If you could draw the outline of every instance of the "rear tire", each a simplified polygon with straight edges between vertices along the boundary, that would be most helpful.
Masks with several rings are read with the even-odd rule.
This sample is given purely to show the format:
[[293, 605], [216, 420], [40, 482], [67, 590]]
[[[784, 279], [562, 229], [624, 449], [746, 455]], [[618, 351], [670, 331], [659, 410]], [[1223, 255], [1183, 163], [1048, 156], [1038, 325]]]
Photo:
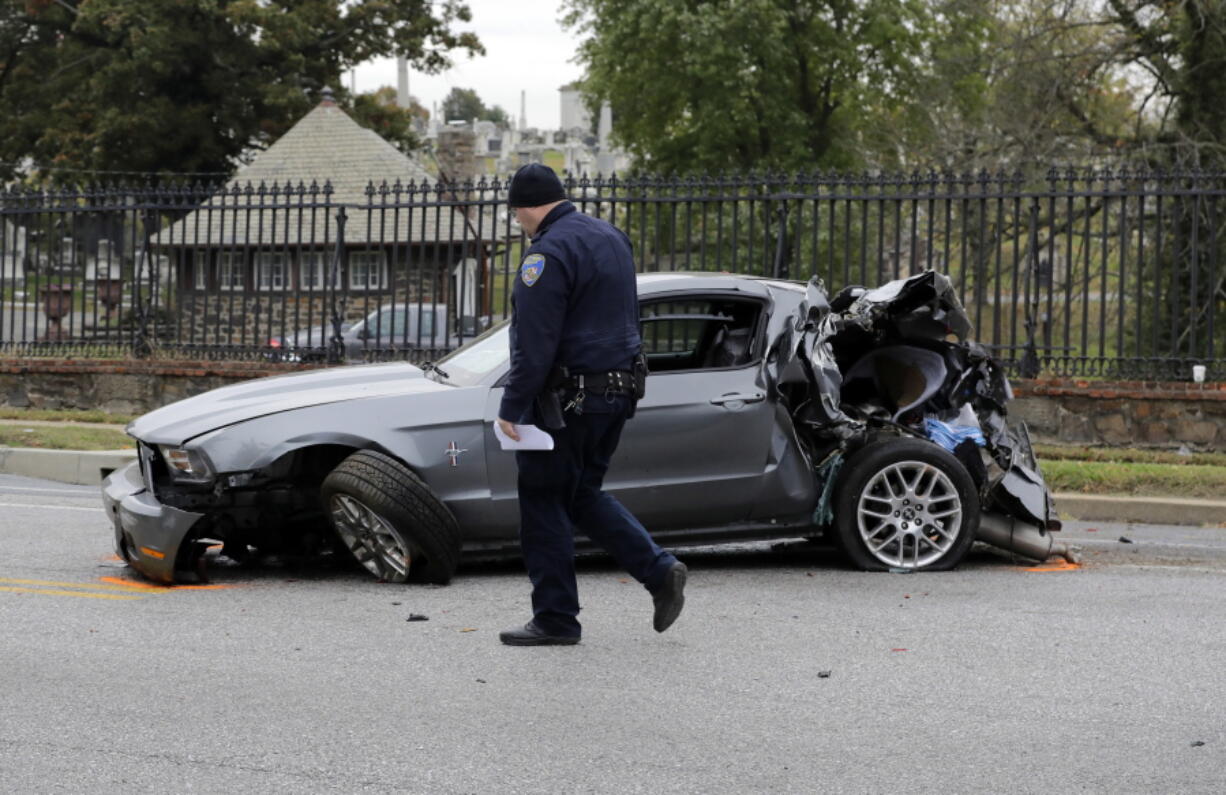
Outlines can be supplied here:
[[883, 571], [887, 570], [940, 571], [954, 568], [970, 550], [979, 521], [980, 504], [974, 483], [964, 467], [953, 456], [932, 442], [911, 438], [893, 438], [868, 445], [852, 456], [845, 466], [836, 491], [834, 525], [840, 546], [853, 564], [865, 570]]
[[450, 581], [458, 565], [460, 554], [460, 536], [458, 526], [452, 514], [419, 477], [395, 459], [377, 451], [365, 450], [351, 454], [324, 479], [321, 489], [323, 508], [342, 543], [362, 566], [379, 579], [394, 582], [414, 581], [441, 584]]

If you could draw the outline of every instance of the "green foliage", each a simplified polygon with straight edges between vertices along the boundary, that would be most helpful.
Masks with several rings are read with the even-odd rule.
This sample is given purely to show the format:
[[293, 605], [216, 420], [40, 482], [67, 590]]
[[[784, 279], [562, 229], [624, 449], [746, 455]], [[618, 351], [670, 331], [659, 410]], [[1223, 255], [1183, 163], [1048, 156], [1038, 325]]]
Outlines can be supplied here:
[[385, 86], [375, 91], [354, 96], [350, 112], [354, 119], [363, 126], [373, 130], [407, 155], [421, 147], [422, 143], [415, 126], [429, 120], [429, 113], [415, 98], [410, 98], [410, 108], [401, 108], [396, 104], [397, 94], [394, 88]]
[[1226, 5], [1218, 0], [1102, 0], [860, 0], [567, 0], [566, 25], [588, 37], [578, 53], [587, 73], [580, 85], [590, 106], [609, 100], [616, 119], [614, 133], [646, 172], [821, 168], [1012, 170], [1039, 175], [1051, 164], [1125, 161], [1219, 167], [1226, 162]]
[[499, 106], [487, 107], [481, 99], [475, 90], [462, 88], [454, 87], [444, 100], [442, 105], [443, 121], [462, 120], [467, 122], [474, 119], [490, 121], [501, 126], [508, 126], [509, 118], [505, 110]]
[[739, 0], [735, 2], [674, 2], [670, 0], [567, 0], [566, 25], [589, 37], [580, 47], [579, 58], [588, 71], [582, 87], [594, 104], [608, 99], [614, 113], [616, 136], [647, 170], [686, 172], [723, 169], [822, 167], [851, 168], [866, 163], [859, 140], [889, 118], [888, 110], [908, 97], [920, 75], [917, 65], [932, 25], [923, 0]]
[[[27, 157], [38, 166], [81, 170], [159, 172], [230, 172], [242, 153], [275, 140], [317, 102], [323, 86], [331, 85], [342, 100], [341, 75], [346, 69], [374, 57], [404, 53], [418, 70], [435, 71], [448, 65], [447, 52], [458, 48], [474, 54], [483, 51], [473, 34], [452, 31], [453, 23], [470, 19], [467, 8], [457, 0], [430, 2], [423, 0], [275, 0], [32, 0], [4, 3], [0, 15], [0, 121], [0, 178], [19, 174]], [[62, 181], [82, 181], [81, 173], [51, 170]]]

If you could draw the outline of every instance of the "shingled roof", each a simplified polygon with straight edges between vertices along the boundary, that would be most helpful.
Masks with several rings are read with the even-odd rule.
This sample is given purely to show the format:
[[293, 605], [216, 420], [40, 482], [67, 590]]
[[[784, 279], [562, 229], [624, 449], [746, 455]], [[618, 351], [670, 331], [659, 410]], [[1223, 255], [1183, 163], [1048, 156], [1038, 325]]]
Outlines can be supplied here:
[[[360, 126], [326, 94], [325, 99], [197, 209], [159, 233], [155, 242], [172, 246], [301, 245], [332, 243], [336, 236], [335, 205], [347, 205], [346, 242], [358, 245], [370, 242], [422, 243], [476, 240], [478, 228], [486, 241], [495, 238], [492, 209], [487, 207], [481, 220], [471, 211], [472, 228], [466, 232], [464, 214], [455, 208], [421, 206], [439, 203], [437, 190], [400, 193], [398, 210], [392, 208], [397, 200], [391, 192], [384, 198], [377, 193], [382, 184], [424, 185], [433, 181], [421, 164], [403, 154], [374, 131]], [[324, 184], [331, 185], [330, 210], [324, 209]], [[373, 211], [362, 209], [373, 202], [367, 191], [374, 184]]]

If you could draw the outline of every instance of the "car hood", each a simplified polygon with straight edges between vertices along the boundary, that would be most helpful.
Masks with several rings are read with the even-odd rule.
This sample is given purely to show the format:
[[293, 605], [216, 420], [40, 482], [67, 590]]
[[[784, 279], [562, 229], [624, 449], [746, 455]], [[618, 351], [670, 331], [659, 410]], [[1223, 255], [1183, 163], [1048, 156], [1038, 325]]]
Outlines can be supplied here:
[[220, 388], [170, 404], [139, 417], [127, 426], [126, 431], [135, 438], [151, 443], [178, 444], [215, 429], [263, 416], [306, 407], [357, 399], [444, 390], [453, 388], [424, 377], [424, 371], [413, 365], [399, 362], [331, 368], [257, 379]]

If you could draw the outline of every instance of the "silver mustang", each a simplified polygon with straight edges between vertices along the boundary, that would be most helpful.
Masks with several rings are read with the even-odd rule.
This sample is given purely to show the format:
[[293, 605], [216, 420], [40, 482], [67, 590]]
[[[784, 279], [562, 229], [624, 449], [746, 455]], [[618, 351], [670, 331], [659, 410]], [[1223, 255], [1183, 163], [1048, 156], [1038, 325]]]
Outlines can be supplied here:
[[[665, 545], [824, 535], [834, 540], [853, 564], [870, 570], [943, 570], [957, 565], [976, 538], [1036, 559], [1077, 553], [1052, 539], [1060, 526], [1024, 429], [1004, 421], [1010, 390], [1002, 368], [980, 346], [964, 341], [971, 327], [946, 276], [927, 272], [874, 289], [849, 288], [830, 299], [817, 279], [807, 284], [720, 274], [655, 274], [639, 276], [643, 341], [651, 370], [645, 397], [625, 432], [605, 485]], [[377, 578], [390, 581], [448, 582], [462, 555], [513, 555], [518, 551], [515, 454], [501, 450], [492, 430], [509, 365], [508, 326], [503, 322], [434, 365], [364, 364], [264, 378], [217, 389], [150, 412], [127, 426], [139, 447], [138, 461], [109, 475], [101, 487], [119, 553], [136, 570], [159, 581], [206, 576], [206, 562], [219, 553], [239, 561], [260, 554], [310, 554], [340, 544]]]

